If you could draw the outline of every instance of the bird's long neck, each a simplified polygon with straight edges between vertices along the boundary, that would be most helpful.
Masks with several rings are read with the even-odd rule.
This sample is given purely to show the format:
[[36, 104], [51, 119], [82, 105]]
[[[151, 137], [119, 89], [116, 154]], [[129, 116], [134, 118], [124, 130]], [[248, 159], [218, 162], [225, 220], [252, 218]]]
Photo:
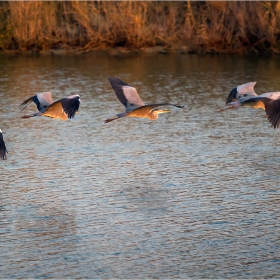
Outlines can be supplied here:
[[149, 117], [150, 120], [154, 120], [158, 119], [158, 112], [156, 111], [151, 111]]

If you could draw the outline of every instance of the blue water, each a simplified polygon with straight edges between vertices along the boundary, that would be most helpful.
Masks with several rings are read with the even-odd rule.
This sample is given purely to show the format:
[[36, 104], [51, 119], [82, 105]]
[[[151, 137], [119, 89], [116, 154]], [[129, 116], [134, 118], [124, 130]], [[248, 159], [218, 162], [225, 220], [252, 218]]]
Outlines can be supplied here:
[[[271, 128], [264, 111], [248, 108], [220, 112], [232, 87], [257, 80], [256, 93], [280, 90], [280, 57], [207, 56], [203, 57], [176, 54], [117, 57], [98, 54], [65, 56], [0, 56], [0, 124], [8, 151], [8, 161], [0, 161], [0, 277], [5, 278], [229, 278], [279, 278], [280, 265], [279, 156], [278, 147], [280, 130]], [[184, 105], [184, 109], [170, 108], [172, 112], [158, 116], [158, 120], [127, 118], [104, 124], [104, 120], [124, 111], [107, 80], [108, 75], [117, 75], [131, 85], [136, 87], [144, 103], [167, 102]], [[18, 105], [30, 96], [43, 91], [52, 91], [54, 100], [73, 94], [81, 95], [81, 108], [74, 119], [65, 122], [47, 118], [20, 119], [21, 114], [37, 112], [34, 103], [21, 113]]]

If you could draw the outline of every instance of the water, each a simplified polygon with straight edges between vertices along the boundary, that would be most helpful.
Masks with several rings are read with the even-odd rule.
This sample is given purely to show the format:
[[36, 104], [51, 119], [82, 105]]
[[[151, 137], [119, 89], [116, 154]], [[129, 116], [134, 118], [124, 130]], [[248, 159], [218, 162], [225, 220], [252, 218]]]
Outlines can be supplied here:
[[[6, 278], [279, 278], [280, 264], [279, 157], [278, 148], [280, 130], [271, 128], [264, 111], [244, 108], [219, 113], [231, 88], [246, 82], [257, 81], [256, 93], [280, 90], [280, 57], [261, 57], [162, 55], [116, 57], [89, 55], [58, 57], [17, 57], [1, 56], [0, 81], [0, 124], [9, 152], [7, 162], [0, 161], [0, 263], [0, 277]], [[108, 75], [118, 75], [126, 82], [136, 87], [144, 103], [167, 102], [184, 105], [184, 109], [172, 108], [169, 114], [160, 115], [158, 120], [127, 118], [104, 124], [104, 120], [124, 110], [117, 100], [107, 80]], [[54, 100], [73, 94], [81, 95], [80, 112], [72, 120], [64, 122], [47, 118], [21, 119], [18, 105], [32, 94], [43, 91], [52, 91]], [[36, 107], [32, 103], [24, 113], [36, 112]]]

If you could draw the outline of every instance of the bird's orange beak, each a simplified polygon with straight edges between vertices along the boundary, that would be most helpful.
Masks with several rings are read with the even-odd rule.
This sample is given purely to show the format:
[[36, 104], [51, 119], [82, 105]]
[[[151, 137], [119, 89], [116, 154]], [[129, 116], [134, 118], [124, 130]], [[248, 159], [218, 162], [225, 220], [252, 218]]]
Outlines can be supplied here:
[[168, 110], [158, 109], [157, 112], [158, 114], [167, 113], [171, 111], [169, 110]]

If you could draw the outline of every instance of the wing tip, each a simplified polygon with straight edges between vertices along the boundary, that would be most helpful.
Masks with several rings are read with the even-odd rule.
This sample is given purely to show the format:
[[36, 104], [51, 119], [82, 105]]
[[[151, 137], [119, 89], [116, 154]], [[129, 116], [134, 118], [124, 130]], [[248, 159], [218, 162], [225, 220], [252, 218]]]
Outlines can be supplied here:
[[80, 97], [79, 95], [75, 95], [67, 98], [63, 99], [60, 101], [64, 112], [67, 116], [69, 120], [70, 119], [74, 118], [75, 114], [78, 112], [80, 104]]
[[264, 102], [266, 114], [269, 121], [274, 129], [278, 128], [280, 125], [280, 99], [273, 100], [269, 98], [266, 97], [262, 99], [263, 104]]
[[0, 143], [0, 158], [3, 160], [7, 160], [7, 154], [8, 152], [6, 148], [5, 143], [2, 137], [1, 136]]

